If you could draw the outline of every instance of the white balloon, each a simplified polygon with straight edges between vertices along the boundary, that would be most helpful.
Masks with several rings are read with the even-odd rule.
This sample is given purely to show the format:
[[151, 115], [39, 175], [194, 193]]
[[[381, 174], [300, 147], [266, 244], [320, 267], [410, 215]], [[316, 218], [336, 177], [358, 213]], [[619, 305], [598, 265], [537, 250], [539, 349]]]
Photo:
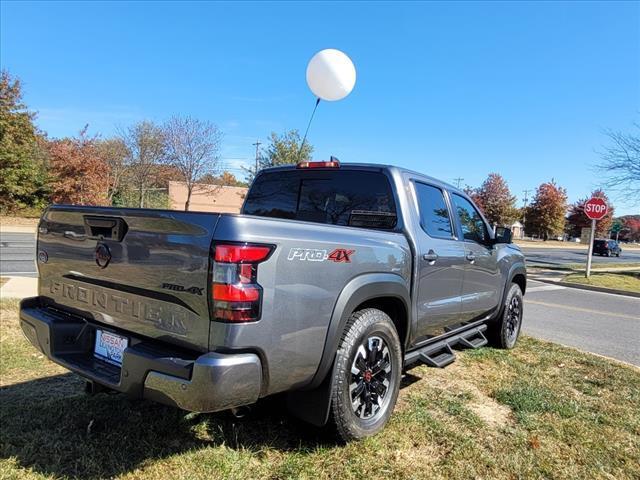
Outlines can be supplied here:
[[350, 58], [344, 53], [335, 49], [325, 49], [315, 54], [309, 62], [306, 72], [306, 77], [307, 83], [312, 92], [319, 98], [328, 101], [335, 101], [343, 99], [353, 90], [356, 80], [356, 70]]

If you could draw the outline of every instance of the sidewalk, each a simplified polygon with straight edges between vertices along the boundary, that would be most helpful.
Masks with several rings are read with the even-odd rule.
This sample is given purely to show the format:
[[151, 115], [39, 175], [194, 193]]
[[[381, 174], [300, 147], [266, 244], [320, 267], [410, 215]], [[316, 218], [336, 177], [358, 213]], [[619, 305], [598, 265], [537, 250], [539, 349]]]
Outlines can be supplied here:
[[21, 299], [37, 295], [37, 291], [38, 279], [33, 277], [2, 277], [7, 279], [7, 282], [0, 287], [0, 299], [16, 298]]
[[0, 218], [0, 233], [35, 233], [37, 229], [38, 219], [30, 218], [7, 216], [2, 215]]
[[35, 234], [38, 226], [27, 226], [5, 225], [0, 225], [0, 233], [24, 233], [22, 234], [30, 233]]

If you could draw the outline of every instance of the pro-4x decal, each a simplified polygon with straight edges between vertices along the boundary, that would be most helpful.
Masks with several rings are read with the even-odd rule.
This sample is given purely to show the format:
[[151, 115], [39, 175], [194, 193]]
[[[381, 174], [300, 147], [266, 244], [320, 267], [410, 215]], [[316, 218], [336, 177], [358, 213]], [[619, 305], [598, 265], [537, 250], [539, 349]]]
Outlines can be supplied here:
[[318, 262], [327, 260], [339, 263], [351, 263], [351, 257], [356, 251], [342, 248], [337, 248], [330, 252], [323, 249], [316, 249], [294, 248], [296, 247], [290, 249], [288, 260], [296, 260]]

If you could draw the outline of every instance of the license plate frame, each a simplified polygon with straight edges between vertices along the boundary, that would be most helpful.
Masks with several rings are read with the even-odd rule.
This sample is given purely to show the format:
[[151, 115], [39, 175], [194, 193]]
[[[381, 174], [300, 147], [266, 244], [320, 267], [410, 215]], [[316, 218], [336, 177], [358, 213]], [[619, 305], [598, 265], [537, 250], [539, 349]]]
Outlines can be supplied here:
[[96, 329], [94, 349], [94, 356], [98, 359], [119, 367], [122, 367], [122, 358], [124, 350], [128, 347], [129, 339], [121, 335], [102, 329]]

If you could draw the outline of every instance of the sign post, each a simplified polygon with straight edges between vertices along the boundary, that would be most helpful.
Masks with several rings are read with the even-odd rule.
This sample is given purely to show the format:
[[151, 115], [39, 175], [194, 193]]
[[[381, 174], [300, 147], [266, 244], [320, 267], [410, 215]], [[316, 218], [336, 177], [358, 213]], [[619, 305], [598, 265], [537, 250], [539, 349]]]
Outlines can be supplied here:
[[593, 246], [595, 238], [596, 221], [602, 219], [607, 214], [608, 208], [606, 203], [600, 198], [594, 197], [585, 202], [584, 211], [587, 217], [591, 219], [591, 228], [586, 269], [585, 275], [588, 279], [590, 275], [593, 251]]

